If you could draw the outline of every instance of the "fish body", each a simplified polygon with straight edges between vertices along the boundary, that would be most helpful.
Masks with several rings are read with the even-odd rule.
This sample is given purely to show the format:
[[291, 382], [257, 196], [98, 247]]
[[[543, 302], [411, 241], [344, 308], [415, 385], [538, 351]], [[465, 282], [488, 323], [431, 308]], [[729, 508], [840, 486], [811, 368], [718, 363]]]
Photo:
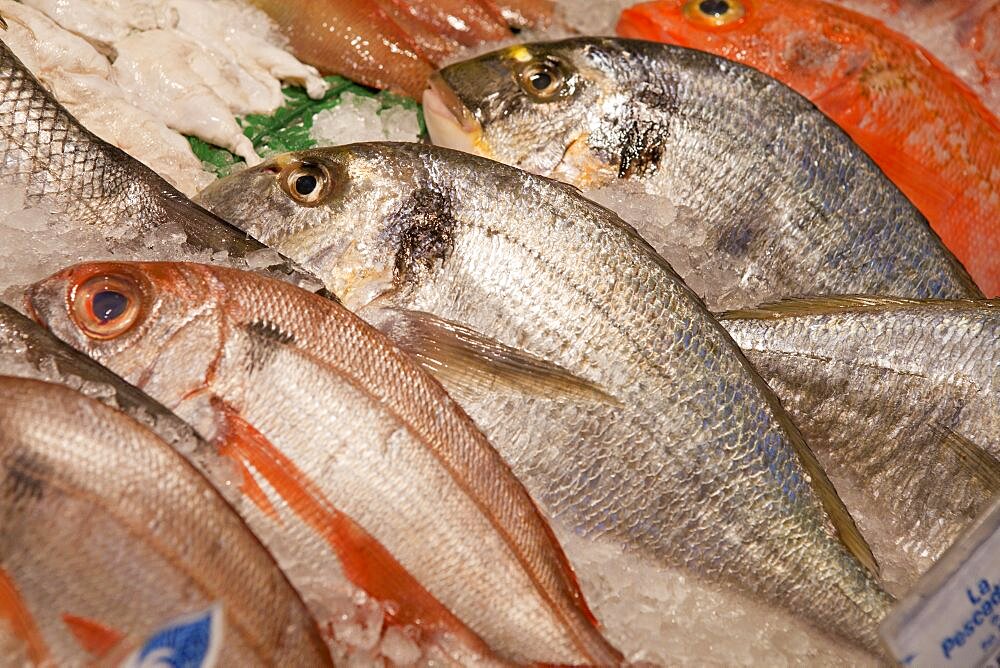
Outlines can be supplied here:
[[[238, 271], [192, 264], [99, 263], [72, 268], [31, 289], [30, 308], [59, 336], [144, 389], [196, 426], [245, 472], [242, 491], [256, 509], [246, 508], [248, 522], [263, 539], [309, 602], [328, 595], [340, 576], [386, 606], [389, 620], [418, 634], [429, 652], [442, 652], [461, 662], [488, 663], [496, 661], [479, 636], [510, 661], [611, 665], [621, 658], [595, 628], [564, 557], [530, 498], [484, 437], [436, 381], [375, 330], [335, 303], [281, 282]], [[88, 316], [94, 300], [111, 289], [130, 305], [107, 325]]]
[[240, 257], [264, 247], [222, 220], [199, 207], [147, 167], [85, 129], [36, 79], [5, 44], [0, 43], [0, 185], [23, 187], [25, 191], [24, 205], [38, 207], [81, 224], [97, 226], [110, 238], [121, 236], [123, 228], [139, 234], [169, 224], [180, 226], [192, 246], [226, 252], [232, 257]]
[[436, 147], [404, 144], [359, 144], [283, 155], [217, 183], [202, 193], [202, 203], [255, 233], [317, 273], [344, 304], [375, 323], [437, 374], [476, 420], [554, 523], [591, 541], [625, 546], [628, 557], [678, 567], [787, 607], [824, 628], [874, 648], [875, 628], [891, 599], [832, 533], [826, 507], [844, 537], [862, 555], [838, 501], [770, 392], [719, 325], [651, 247], [613, 213], [586, 200], [571, 187], [475, 156]]
[[895, 562], [903, 570], [894, 575], [905, 588], [935, 562], [1000, 489], [1000, 369], [1000, 304], [988, 301], [930, 301], [871, 298], [821, 298], [789, 301], [725, 315], [722, 322], [786, 407], [829, 473], [857, 493], [844, 499], [850, 510], [884, 526], [888, 544], [872, 544], [880, 563]]
[[479, 0], [481, 4], [494, 11], [500, 13], [510, 26], [521, 29], [544, 30], [558, 24], [560, 20], [557, 14], [555, 3], [550, 0]]
[[349, 2], [338, 2], [334, 0], [253, 0], [253, 4], [267, 13], [279, 26], [289, 40], [291, 50], [296, 57], [316, 67], [323, 73], [336, 73], [369, 86], [388, 89], [413, 97], [419, 96], [434, 68], [415, 42], [386, 12], [376, 0], [353, 0]]
[[[145, 655], [158, 646], [196, 659], [215, 654], [220, 665], [331, 665], [329, 654], [304, 604], [265, 549], [211, 485], [165, 442], [131, 418], [65, 387], [34, 380], [2, 376], [0, 382], [0, 476], [4, 481], [0, 502], [0, 615], [0, 637], [5, 636], [3, 664], [80, 665], [98, 661], [125, 660], [133, 651]], [[169, 628], [189, 614], [206, 612], [205, 629], [186, 642], [170, 643]]]
[[472, 0], [383, 0], [393, 4], [436, 32], [447, 36], [466, 46], [476, 46], [489, 41], [497, 41], [513, 36], [499, 11], [493, 11], [485, 5]]
[[958, 77], [920, 46], [869, 17], [820, 0], [772, 2], [732, 0], [746, 15], [728, 22], [728, 13], [708, 22], [694, 0], [663, 0], [627, 9], [618, 25], [618, 34], [701, 49], [751, 66], [777, 78], [812, 101], [843, 128], [918, 208], [988, 296], [1000, 296], [1000, 139], [1000, 123]]
[[657, 215], [638, 229], [714, 310], [755, 305], [782, 297], [830, 293], [884, 294], [917, 297], [981, 296], [962, 267], [940, 242], [923, 217], [850, 138], [800, 95], [760, 72], [703, 52], [625, 39], [579, 38], [556, 42], [516, 46], [444, 68], [425, 97], [425, 115], [434, 143], [463, 149], [585, 188], [617, 183], [640, 191], [625, 193], [623, 206], [643, 197]]

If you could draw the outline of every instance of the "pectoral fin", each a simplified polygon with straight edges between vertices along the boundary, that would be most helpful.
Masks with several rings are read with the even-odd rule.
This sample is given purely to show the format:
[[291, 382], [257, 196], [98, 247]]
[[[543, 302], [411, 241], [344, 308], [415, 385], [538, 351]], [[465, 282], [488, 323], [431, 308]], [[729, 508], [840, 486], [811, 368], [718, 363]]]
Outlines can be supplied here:
[[970, 474], [983, 483], [990, 492], [994, 495], [1000, 492], [1000, 461], [992, 454], [967, 438], [946, 427], [938, 427], [937, 430], [941, 436], [943, 445], [952, 452], [962, 465]]
[[549, 398], [561, 397], [621, 406], [619, 401], [597, 385], [553, 363], [496, 341], [463, 325], [443, 319], [428, 313], [391, 308], [379, 308], [363, 311], [362, 316], [386, 334], [399, 346], [415, 357], [419, 363], [442, 381], [448, 388], [466, 396], [479, 396], [489, 392], [518, 392]]

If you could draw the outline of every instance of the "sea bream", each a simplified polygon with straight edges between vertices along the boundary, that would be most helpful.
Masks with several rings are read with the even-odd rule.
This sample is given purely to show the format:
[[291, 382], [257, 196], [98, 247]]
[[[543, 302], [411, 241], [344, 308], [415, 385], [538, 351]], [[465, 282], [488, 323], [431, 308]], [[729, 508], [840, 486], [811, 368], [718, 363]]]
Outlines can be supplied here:
[[851, 551], [870, 562], [870, 553], [814, 458], [778, 402], [723, 329], [660, 256], [617, 216], [582, 197], [574, 188], [469, 154], [418, 144], [372, 143], [284, 154], [214, 184], [202, 194], [201, 202], [315, 272], [344, 304], [381, 328], [433, 370], [475, 419], [553, 521], [576, 534], [627, 548], [631, 558], [684, 568], [713, 582], [722, 582], [792, 610], [821, 627], [874, 649], [876, 627], [891, 601]]
[[852, 493], [843, 497], [864, 530], [878, 525], [880, 539], [872, 545], [881, 563], [894, 563], [894, 572], [882, 572], [906, 589], [935, 562], [1000, 489], [1000, 301], [907, 300], [872, 297], [829, 297], [782, 302], [724, 315], [721, 321], [780, 398], [830, 474]]
[[798, 93], [756, 70], [695, 50], [627, 39], [577, 38], [556, 42], [519, 45], [446, 67], [437, 74], [423, 100], [429, 133], [436, 144], [466, 150], [587, 189], [617, 185], [619, 214], [638, 200], [646, 200], [640, 219], [627, 217], [714, 310], [752, 306], [784, 297], [837, 293], [953, 298], [982, 296], [967, 274], [930, 228], [921, 214], [842, 130]]
[[136, 666], [152, 657], [184, 656], [193, 665], [276, 665], [319, 666], [333, 665], [312, 616], [269, 554], [209, 482], [164, 441], [133, 419], [61, 385], [0, 375], [0, 575], [0, 661], [5, 665], [87, 665], [132, 660]]
[[[244, 515], [314, 610], [330, 609], [340, 581], [350, 582], [384, 607], [387, 622], [410, 629], [430, 657], [443, 655], [462, 664], [495, 662], [490, 647], [506, 660], [555, 664], [615, 664], [622, 658], [597, 631], [562, 553], [529, 496], [474, 424], [434, 379], [380, 333], [334, 302], [282, 282], [234, 269], [182, 263], [90, 263], [70, 268], [32, 287], [27, 298], [31, 313], [61, 338], [139, 386], [189, 421], [243, 471]], [[335, 608], [321, 622], [336, 626]]]

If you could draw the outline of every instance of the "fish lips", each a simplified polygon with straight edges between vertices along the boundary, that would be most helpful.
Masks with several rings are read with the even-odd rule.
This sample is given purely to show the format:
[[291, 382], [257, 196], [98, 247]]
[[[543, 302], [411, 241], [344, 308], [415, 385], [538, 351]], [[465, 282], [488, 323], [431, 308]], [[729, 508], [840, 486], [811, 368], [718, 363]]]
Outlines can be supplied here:
[[451, 87], [442, 73], [438, 72], [430, 77], [428, 86], [423, 95], [423, 108], [428, 134], [435, 145], [462, 151], [493, 159], [493, 153], [483, 135], [483, 129], [480, 122]]

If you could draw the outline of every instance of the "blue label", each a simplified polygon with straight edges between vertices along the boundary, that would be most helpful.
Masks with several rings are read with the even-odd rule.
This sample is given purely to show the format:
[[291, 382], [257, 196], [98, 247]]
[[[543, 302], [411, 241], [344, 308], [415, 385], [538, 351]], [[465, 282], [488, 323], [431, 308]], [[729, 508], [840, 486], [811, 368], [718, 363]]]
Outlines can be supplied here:
[[212, 668], [216, 663], [222, 639], [222, 606], [220, 602], [207, 610], [172, 621], [149, 637], [139, 649], [125, 661], [122, 668]]

